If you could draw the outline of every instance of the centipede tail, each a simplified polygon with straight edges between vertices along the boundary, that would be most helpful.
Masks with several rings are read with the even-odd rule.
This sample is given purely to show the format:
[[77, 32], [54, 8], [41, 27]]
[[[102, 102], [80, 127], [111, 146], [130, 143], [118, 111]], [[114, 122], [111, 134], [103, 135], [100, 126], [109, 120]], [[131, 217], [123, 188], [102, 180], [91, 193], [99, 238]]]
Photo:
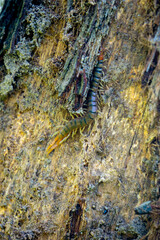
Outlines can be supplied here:
[[93, 121], [94, 121], [95, 117], [97, 113], [97, 94], [100, 78], [102, 74], [103, 54], [101, 53], [98, 58], [98, 63], [96, 67], [94, 69], [93, 79], [91, 82], [91, 87], [88, 94], [88, 99], [87, 114], [82, 117], [74, 119], [68, 122], [59, 133], [52, 142], [47, 149], [47, 153], [49, 154], [51, 152], [69, 137], [70, 133], [74, 130], [78, 128], [82, 128], [84, 127]]

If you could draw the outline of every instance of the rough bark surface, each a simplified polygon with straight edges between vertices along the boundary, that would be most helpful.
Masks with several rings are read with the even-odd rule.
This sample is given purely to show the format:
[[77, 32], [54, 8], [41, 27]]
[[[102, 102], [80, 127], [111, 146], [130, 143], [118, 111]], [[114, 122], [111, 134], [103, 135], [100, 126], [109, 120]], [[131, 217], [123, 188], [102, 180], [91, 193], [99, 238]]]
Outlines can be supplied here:
[[[157, 1], [141, 0], [116, 1], [94, 0], [83, 1], [65, 0], [49, 1], [45, 0], [33, 1], [24, 1], [17, 21], [11, 35], [7, 34], [7, 30], [3, 27], [6, 32], [4, 39], [0, 44], [4, 49], [0, 67], [0, 149], [0, 239], [49, 239], [123, 239], [158, 239], [160, 235], [159, 230], [160, 226], [156, 206], [159, 195], [158, 189], [159, 179], [159, 153], [160, 81], [160, 62], [159, 58], [160, 44], [159, 6]], [[84, 130], [82, 134], [78, 132], [57, 148], [50, 155], [46, 155], [46, 148], [53, 138], [55, 133], [63, 125], [72, 118], [70, 113], [76, 113], [83, 112], [82, 106], [78, 112], [74, 110], [76, 79], [82, 69], [86, 69], [87, 85], [82, 101], [85, 104], [92, 74], [100, 47], [103, 49], [105, 59], [102, 80], [103, 85], [100, 89], [100, 109], [94, 123]], [[152, 215], [135, 215], [134, 208], [149, 200], [154, 203]], [[8, 48], [3, 44], [7, 40]]]

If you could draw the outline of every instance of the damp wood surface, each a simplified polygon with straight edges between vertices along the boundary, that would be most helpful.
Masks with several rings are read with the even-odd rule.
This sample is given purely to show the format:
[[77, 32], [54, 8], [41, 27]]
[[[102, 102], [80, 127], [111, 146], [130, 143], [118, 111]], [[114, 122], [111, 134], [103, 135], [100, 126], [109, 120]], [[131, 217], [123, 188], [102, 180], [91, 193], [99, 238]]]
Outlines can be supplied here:
[[[0, 179], [0, 239], [33, 239], [43, 240], [80, 239], [104, 239], [111, 240], [140, 239], [147, 234], [149, 240], [158, 239], [158, 221], [147, 215], [143, 216], [135, 215], [134, 208], [146, 201], [154, 202], [158, 200], [159, 166], [159, 148], [160, 84], [160, 62], [159, 57], [160, 43], [153, 43], [160, 32], [158, 17], [159, 4], [155, 1], [144, 0], [112, 1], [77, 1], [67, 0], [43, 1], [31, 1], [28, 10], [26, 2], [21, 13], [20, 26], [15, 28], [17, 42], [8, 35], [8, 39], [10, 48], [1, 61], [0, 70]], [[59, 131], [72, 118], [72, 114], [80, 112], [74, 111], [76, 78], [84, 67], [88, 81], [82, 104], [85, 104], [93, 69], [96, 64], [100, 47], [104, 52], [102, 86], [99, 90], [100, 94], [99, 107], [97, 116], [92, 124], [86, 127], [82, 133], [78, 130], [75, 136], [71, 136], [48, 156], [46, 150], [48, 144], [52, 142], [55, 132]], [[146, 75], [148, 80], [142, 82]], [[82, 107], [79, 111], [84, 114]]]

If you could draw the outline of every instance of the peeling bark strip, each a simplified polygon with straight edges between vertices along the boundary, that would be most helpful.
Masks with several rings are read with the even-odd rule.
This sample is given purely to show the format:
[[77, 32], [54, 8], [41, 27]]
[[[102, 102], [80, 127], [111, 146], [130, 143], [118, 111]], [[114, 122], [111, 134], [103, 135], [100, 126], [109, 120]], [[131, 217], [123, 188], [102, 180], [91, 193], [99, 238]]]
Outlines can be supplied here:
[[11, 49], [12, 44], [13, 42], [14, 36], [18, 26], [20, 18], [21, 18], [25, 0], [7, 0], [4, 5], [0, 16], [0, 55], [4, 52]]
[[143, 75], [142, 78], [141, 85], [142, 83], [142, 88], [146, 86], [146, 85], [150, 85], [153, 77], [153, 73], [158, 63], [159, 53], [156, 48], [153, 48], [153, 49], [149, 58], [147, 62], [145, 70]]
[[[94, 67], [96, 62], [96, 58], [101, 45], [102, 39], [108, 34], [110, 21], [113, 15], [113, 11], [115, 8], [115, 0], [110, 1], [112, 2], [98, 1], [95, 5], [90, 4], [88, 8], [86, 6], [85, 16], [83, 16], [83, 22], [81, 23], [81, 27], [77, 38], [73, 46], [73, 48], [67, 59], [63, 70], [58, 79], [57, 84], [57, 88], [59, 95], [64, 97], [66, 91], [70, 90], [70, 95], [68, 101], [67, 99], [66, 107], [69, 111], [73, 112], [74, 105], [75, 101], [75, 96], [74, 91], [71, 91], [72, 85], [76, 80], [81, 70], [85, 69], [87, 79], [90, 79]], [[73, 11], [71, 1], [68, 1], [68, 11]], [[87, 88], [84, 95], [83, 102], [84, 102], [87, 96], [88, 89]]]
[[77, 238], [80, 230], [80, 227], [82, 219], [85, 202], [85, 199], [79, 199], [77, 204], [76, 205], [75, 209], [71, 210], [70, 210], [69, 214], [70, 218], [70, 233], [69, 235], [70, 239], [74, 239], [76, 236]]
[[84, 96], [87, 86], [87, 80], [85, 72], [85, 68], [81, 73], [80, 71], [80, 77], [79, 75], [76, 81], [75, 90], [75, 105], [73, 110], [75, 111], [79, 109], [83, 106], [83, 100]]

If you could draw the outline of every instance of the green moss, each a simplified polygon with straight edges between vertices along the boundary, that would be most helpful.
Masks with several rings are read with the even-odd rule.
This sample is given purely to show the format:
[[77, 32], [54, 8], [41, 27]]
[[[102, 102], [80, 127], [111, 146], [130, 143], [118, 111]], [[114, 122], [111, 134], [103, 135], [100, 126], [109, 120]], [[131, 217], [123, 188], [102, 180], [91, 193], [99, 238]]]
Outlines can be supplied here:
[[133, 226], [128, 225], [125, 227], [120, 227], [118, 231], [118, 234], [128, 239], [133, 239], [137, 238], [138, 234], [136, 230]]
[[52, 16], [48, 10], [44, 7], [40, 5], [41, 6], [36, 6], [32, 5], [34, 6], [29, 10], [25, 19], [23, 22], [22, 26], [27, 26], [24, 31], [24, 32], [19, 33], [21, 34], [21, 38], [19, 42], [17, 44], [14, 50], [10, 53], [6, 53], [4, 57], [4, 64], [6, 68], [8, 75], [6, 75], [4, 80], [0, 83], [0, 99], [4, 99], [13, 89], [13, 84], [15, 88], [16, 84], [17, 85], [19, 86], [18, 82], [19, 78], [23, 77], [23, 76], [32, 72], [33, 72], [33, 67], [31, 61], [33, 51], [39, 46], [42, 39], [42, 36], [51, 23]]
[[24, 22], [25, 22], [26, 26], [25, 32], [27, 36], [28, 36], [32, 39], [33, 43], [38, 47], [41, 41], [40, 37], [43, 35], [46, 30], [50, 25], [51, 24], [51, 20], [53, 16], [44, 6], [40, 5], [34, 6], [33, 4], [33, 6], [28, 12]]
[[11, 75], [7, 75], [2, 83], [0, 83], [0, 98], [1, 100], [5, 98], [8, 94], [9, 92], [13, 90], [13, 85], [12, 85], [14, 80], [12, 76]]

